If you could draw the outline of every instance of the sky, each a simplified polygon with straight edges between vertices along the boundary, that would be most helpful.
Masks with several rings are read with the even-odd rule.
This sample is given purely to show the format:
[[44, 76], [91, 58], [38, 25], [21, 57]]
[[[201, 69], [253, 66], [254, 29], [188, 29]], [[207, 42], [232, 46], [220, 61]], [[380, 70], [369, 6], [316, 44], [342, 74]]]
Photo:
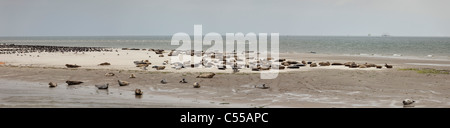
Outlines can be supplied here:
[[216, 32], [220, 34], [241, 32], [246, 33], [252, 32], [257, 33], [280, 33], [280, 35], [349, 36], [360, 36], [388, 34], [395, 36], [441, 36], [450, 37], [450, 0], [444, 0], [225, 0], [118, 0], [0, 0], [0, 36], [124, 36], [133, 35], [137, 36], [148, 35], [172, 35], [178, 32], [193, 34], [195, 24], [203, 24], [203, 33]]

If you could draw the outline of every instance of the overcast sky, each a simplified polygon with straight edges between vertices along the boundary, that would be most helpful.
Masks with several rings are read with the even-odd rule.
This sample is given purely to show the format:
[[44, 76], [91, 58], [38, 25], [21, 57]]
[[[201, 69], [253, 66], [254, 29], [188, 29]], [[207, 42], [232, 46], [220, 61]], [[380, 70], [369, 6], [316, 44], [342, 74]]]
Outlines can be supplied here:
[[450, 0], [444, 0], [269, 0], [235, 0], [229, 1], [221, 0], [215, 1], [209, 0], [76, 0], [0, 0], [0, 36], [81, 36], [146, 35], [172, 35], [178, 32], [185, 32], [192, 35], [194, 24], [203, 24], [203, 34], [210, 32], [217, 32], [223, 35], [227, 32], [234, 33], [238, 32], [273, 33], [277, 32], [281, 35], [327, 35], [356, 36], [379, 35], [386, 33], [395, 36], [450, 36]]

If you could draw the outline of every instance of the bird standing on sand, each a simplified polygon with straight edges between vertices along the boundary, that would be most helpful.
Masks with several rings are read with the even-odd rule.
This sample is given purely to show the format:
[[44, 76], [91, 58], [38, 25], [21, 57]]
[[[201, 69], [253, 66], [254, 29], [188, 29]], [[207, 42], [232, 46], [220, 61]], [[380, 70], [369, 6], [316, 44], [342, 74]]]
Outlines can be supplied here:
[[118, 80], [119, 85], [121, 86], [125, 86], [129, 85], [129, 82], [125, 81]]

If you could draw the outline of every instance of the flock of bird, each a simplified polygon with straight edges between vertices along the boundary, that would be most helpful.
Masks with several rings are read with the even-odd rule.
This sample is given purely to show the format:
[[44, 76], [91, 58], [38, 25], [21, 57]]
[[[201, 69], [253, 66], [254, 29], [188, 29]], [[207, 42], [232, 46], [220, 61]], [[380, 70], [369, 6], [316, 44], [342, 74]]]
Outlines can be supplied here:
[[112, 49], [110, 48], [96, 47], [80, 47], [60, 46], [54, 46], [34, 45], [21, 45], [9, 44], [7, 45], [0, 45], [0, 54], [17, 54], [28, 53], [39, 52], [37, 53], [46, 52], [50, 52], [48, 53], [55, 52], [59, 52], [63, 53], [68, 52], [112, 52]]

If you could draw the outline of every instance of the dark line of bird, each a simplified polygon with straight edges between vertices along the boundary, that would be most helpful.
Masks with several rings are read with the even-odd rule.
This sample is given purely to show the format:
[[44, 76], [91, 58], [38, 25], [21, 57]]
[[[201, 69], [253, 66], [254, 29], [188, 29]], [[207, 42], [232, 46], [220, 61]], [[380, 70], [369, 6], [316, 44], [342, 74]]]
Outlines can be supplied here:
[[40, 52], [50, 52], [48, 53], [55, 52], [63, 52], [61, 53], [68, 52], [112, 52], [112, 48], [100, 47], [81, 47], [61, 46], [54, 46], [34, 45], [18, 45], [11, 44], [7, 45], [0, 45], [0, 54], [12, 54], [27, 53]]

